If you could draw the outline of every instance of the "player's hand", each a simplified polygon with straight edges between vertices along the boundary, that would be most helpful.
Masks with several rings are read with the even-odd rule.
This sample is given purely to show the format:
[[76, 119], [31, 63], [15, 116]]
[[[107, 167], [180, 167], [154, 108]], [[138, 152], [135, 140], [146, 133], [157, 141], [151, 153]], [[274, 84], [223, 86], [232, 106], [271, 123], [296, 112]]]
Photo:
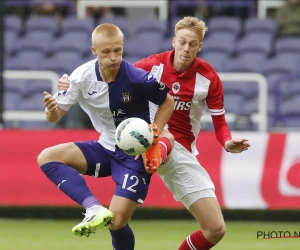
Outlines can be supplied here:
[[224, 146], [226, 150], [227, 151], [233, 153], [238, 153], [242, 152], [246, 150], [251, 146], [248, 141], [248, 139], [234, 139], [226, 141]]
[[44, 96], [44, 104], [45, 106], [48, 110], [50, 112], [56, 111], [58, 108], [56, 99], [50, 94], [47, 92], [45, 91], [43, 92]]
[[67, 74], [64, 74], [59, 80], [57, 86], [59, 90], [67, 90], [70, 86], [70, 82], [68, 81], [69, 77]]

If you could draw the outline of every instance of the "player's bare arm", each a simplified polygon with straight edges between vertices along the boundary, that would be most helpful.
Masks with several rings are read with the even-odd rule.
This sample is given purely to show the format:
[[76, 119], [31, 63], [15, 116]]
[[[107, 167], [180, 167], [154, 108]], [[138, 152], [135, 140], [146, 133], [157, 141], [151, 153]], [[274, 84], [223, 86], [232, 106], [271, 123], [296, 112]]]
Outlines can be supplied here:
[[158, 128], [159, 132], [162, 132], [165, 125], [166, 125], [172, 114], [174, 109], [174, 101], [170, 94], [168, 94], [166, 100], [160, 105], [159, 105], [158, 109], [154, 118], [154, 122], [152, 123], [156, 124], [157, 128]]
[[248, 139], [233, 139], [225, 142], [224, 146], [226, 150], [227, 151], [233, 153], [238, 153], [242, 152], [246, 150], [251, 146], [248, 141]]
[[58, 122], [65, 114], [67, 112], [61, 109], [57, 106], [57, 102], [55, 98], [50, 94], [48, 92], [44, 91], [44, 99], [45, 111], [46, 117], [49, 122], [53, 123]]

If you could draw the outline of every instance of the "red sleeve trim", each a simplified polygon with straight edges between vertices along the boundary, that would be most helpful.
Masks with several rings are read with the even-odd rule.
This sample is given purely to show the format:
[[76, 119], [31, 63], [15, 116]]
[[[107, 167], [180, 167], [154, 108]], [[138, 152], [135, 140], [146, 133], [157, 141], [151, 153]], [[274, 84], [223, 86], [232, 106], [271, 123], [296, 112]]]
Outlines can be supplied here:
[[225, 114], [221, 115], [215, 116], [212, 116], [212, 119], [215, 131], [215, 135], [217, 139], [224, 148], [224, 146], [225, 142], [232, 139], [231, 134], [231, 132], [228, 126], [225, 118]]

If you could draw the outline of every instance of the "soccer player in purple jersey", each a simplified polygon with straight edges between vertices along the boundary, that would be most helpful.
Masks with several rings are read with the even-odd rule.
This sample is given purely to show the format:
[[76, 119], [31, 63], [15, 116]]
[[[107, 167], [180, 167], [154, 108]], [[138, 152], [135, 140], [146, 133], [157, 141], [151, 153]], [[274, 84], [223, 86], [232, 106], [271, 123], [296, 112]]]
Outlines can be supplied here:
[[[73, 71], [69, 78], [70, 86], [67, 90], [60, 91], [53, 96], [44, 91], [44, 101], [46, 117], [49, 122], [57, 122], [63, 117], [72, 105], [78, 102], [82, 108], [89, 116], [95, 129], [101, 134], [98, 141], [75, 142], [65, 143], [44, 149], [38, 156], [38, 164], [47, 177], [64, 193], [86, 209], [85, 219], [80, 223], [72, 228], [72, 232], [79, 236], [88, 236], [99, 227], [108, 225], [112, 238], [112, 245], [115, 250], [125, 249], [129, 250], [134, 249], [134, 235], [128, 223], [137, 205], [143, 203], [147, 194], [151, 176], [145, 169], [142, 157], [138, 158], [127, 155], [115, 146], [114, 135], [117, 125], [129, 117], [139, 117], [150, 123], [149, 101], [159, 106], [153, 122], [161, 132], [174, 110], [174, 101], [168, 93], [169, 89], [150, 74], [142, 69], [138, 69], [126, 61], [122, 60], [123, 48], [123, 34], [119, 28], [112, 24], [101, 24], [95, 28], [92, 34], [92, 52], [98, 58], [82, 65]], [[102, 206], [89, 189], [81, 174], [97, 177], [103, 177], [111, 175], [116, 184], [116, 188], [108, 209]]]

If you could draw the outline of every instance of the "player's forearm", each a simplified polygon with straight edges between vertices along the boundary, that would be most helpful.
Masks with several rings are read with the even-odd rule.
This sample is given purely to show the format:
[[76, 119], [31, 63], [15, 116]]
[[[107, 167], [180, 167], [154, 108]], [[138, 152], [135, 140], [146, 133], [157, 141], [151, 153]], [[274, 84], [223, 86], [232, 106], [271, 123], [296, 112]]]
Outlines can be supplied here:
[[214, 124], [215, 134], [217, 139], [224, 148], [226, 149], [225, 144], [225, 142], [232, 139], [230, 130], [228, 127], [225, 117], [224, 113], [223, 115], [216, 116], [212, 116], [213, 126]]
[[159, 106], [155, 116], [154, 121], [153, 123], [157, 126], [160, 132], [161, 132], [169, 120], [173, 112], [174, 108], [174, 101], [172, 97], [168, 95], [168, 96], [164, 103], [160, 105]]
[[63, 113], [62, 110], [58, 108], [53, 111], [50, 111], [46, 108], [45, 110], [46, 118], [49, 122], [54, 123], [58, 122], [62, 117], [64, 115], [64, 111]]

